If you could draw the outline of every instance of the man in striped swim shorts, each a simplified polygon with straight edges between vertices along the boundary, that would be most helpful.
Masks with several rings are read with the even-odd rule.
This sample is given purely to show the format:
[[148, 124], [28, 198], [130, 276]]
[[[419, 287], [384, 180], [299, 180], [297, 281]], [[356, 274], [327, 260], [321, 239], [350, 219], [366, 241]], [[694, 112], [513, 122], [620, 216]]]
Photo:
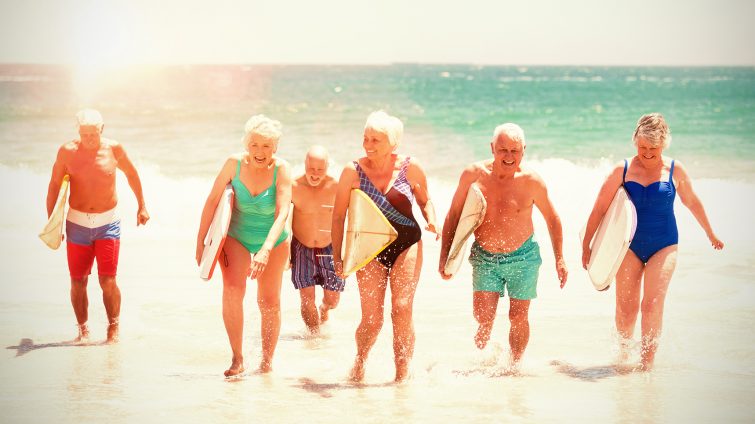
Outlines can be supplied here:
[[[330, 232], [333, 206], [338, 182], [327, 173], [328, 165], [328, 151], [320, 146], [314, 146], [308, 151], [305, 161], [305, 174], [295, 179], [292, 186], [292, 196], [293, 210], [292, 214], [291, 277], [294, 287], [300, 291], [302, 317], [311, 334], [319, 334], [320, 324], [328, 320], [330, 309], [337, 307], [340, 297], [340, 292], [344, 291], [345, 280], [337, 276], [334, 270]], [[318, 310], [315, 297], [315, 285], [321, 285], [324, 290], [322, 302]]]
[[61, 183], [66, 174], [70, 177], [69, 209], [66, 222], [67, 254], [71, 284], [71, 300], [78, 324], [77, 342], [86, 343], [89, 339], [87, 285], [92, 266], [96, 258], [100, 286], [103, 291], [103, 300], [108, 319], [107, 342], [112, 343], [118, 341], [121, 294], [116, 282], [116, 278], [120, 245], [120, 220], [117, 215], [116, 169], [120, 169], [125, 174], [138, 203], [137, 226], [144, 224], [150, 219], [145, 206], [140, 179], [136, 170], [120, 142], [100, 137], [104, 126], [101, 114], [95, 110], [87, 109], [77, 113], [79, 139], [65, 143], [59, 148], [49, 184], [46, 204], [48, 216], [52, 213]]

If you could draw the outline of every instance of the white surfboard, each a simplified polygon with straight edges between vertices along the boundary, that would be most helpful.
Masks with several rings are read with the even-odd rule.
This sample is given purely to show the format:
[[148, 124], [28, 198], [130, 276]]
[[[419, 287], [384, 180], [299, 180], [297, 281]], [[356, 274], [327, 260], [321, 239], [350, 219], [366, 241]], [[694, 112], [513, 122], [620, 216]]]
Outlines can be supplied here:
[[472, 184], [469, 188], [465, 202], [455, 232], [444, 268], [444, 272], [449, 275], [453, 275], [459, 270], [466, 251], [466, 242], [473, 233], [481, 224], [484, 218], [486, 211], [486, 201], [476, 184]]
[[358, 189], [352, 189], [350, 196], [344, 247], [342, 252], [344, 273], [347, 276], [357, 271], [366, 265], [396, 239], [398, 235], [396, 231], [373, 201], [362, 191]]
[[619, 187], [596, 232], [591, 243], [591, 254], [587, 269], [590, 278], [595, 288], [600, 291], [608, 289], [613, 281], [629, 247], [635, 233], [637, 224], [636, 210], [631, 200], [623, 187]]
[[68, 195], [70, 179], [69, 175], [65, 175], [62, 180], [57, 199], [53, 210], [45, 226], [39, 234], [39, 238], [51, 249], [58, 249], [62, 241], [63, 227], [65, 220], [65, 209]]
[[215, 266], [226, 238], [231, 218], [233, 206], [234, 193], [231, 185], [229, 183], [224, 190], [214, 213], [213, 218], [204, 241], [204, 248], [200, 262], [200, 277], [205, 280], [210, 280], [213, 274]]

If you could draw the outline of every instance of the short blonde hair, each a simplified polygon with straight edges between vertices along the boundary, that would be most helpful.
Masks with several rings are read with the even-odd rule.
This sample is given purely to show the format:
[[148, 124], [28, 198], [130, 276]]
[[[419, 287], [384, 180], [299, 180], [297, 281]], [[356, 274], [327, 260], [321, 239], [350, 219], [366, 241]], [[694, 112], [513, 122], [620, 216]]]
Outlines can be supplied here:
[[501, 134], [504, 134], [512, 140], [517, 141], [521, 143], [523, 147], [526, 146], [526, 142], [523, 129], [519, 125], [512, 123], [505, 123], [496, 127], [494, 131], [492, 142], [494, 143], [497, 141]]
[[87, 126], [94, 126], [101, 131], [104, 125], [104, 121], [102, 116], [100, 112], [96, 110], [92, 109], [84, 109], [77, 112], [76, 116], [78, 127]]
[[371, 129], [387, 135], [388, 137], [389, 144], [395, 148], [400, 144], [404, 127], [402, 121], [397, 117], [387, 114], [384, 110], [380, 110], [371, 113], [368, 117], [364, 129]]
[[633, 141], [636, 147], [638, 138], [643, 138], [649, 142], [654, 147], [660, 147], [664, 149], [669, 147], [671, 140], [671, 132], [662, 114], [658, 113], [651, 113], [642, 116], [638, 121], [633, 136]]
[[282, 134], [282, 126], [280, 122], [272, 119], [262, 114], [251, 116], [246, 123], [244, 129], [244, 136], [242, 140], [244, 147], [246, 148], [251, 139], [252, 135], [255, 134], [271, 139], [277, 144], [278, 141]]

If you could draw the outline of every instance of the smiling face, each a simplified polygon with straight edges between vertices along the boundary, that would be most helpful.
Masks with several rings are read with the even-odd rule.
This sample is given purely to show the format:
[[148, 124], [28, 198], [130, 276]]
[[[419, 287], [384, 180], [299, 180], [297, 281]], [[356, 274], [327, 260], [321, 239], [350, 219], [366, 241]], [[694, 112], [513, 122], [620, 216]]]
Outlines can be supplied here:
[[79, 128], [79, 133], [81, 142], [84, 147], [88, 149], [94, 149], [98, 147], [100, 143], [101, 135], [101, 130], [97, 126], [91, 125], [80, 125]]
[[319, 185], [327, 174], [328, 166], [328, 160], [325, 158], [309, 154], [305, 160], [305, 174], [308, 184], [314, 187]]
[[512, 139], [506, 133], [501, 133], [495, 141], [491, 143], [491, 147], [494, 159], [494, 166], [505, 172], [514, 172], [518, 169], [524, 154], [524, 146], [522, 142]]
[[365, 128], [364, 132], [363, 145], [366, 155], [370, 159], [388, 156], [393, 152], [394, 146], [390, 144], [388, 135], [384, 133], [371, 128]]
[[273, 156], [277, 149], [277, 140], [254, 133], [251, 133], [247, 147], [249, 154], [249, 160], [251, 165], [256, 168], [267, 168], [273, 160]]
[[662, 156], [663, 148], [661, 144], [653, 144], [644, 137], [638, 136], [636, 139], [637, 153], [637, 157], [644, 166], [649, 167], [653, 167], [662, 162]]

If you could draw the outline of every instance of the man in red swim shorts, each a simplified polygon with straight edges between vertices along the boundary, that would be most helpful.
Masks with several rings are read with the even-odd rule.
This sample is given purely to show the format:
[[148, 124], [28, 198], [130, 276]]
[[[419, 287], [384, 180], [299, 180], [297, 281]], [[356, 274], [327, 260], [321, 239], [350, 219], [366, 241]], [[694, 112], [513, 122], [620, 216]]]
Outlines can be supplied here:
[[71, 300], [78, 324], [78, 342], [87, 342], [89, 335], [87, 324], [88, 314], [87, 281], [96, 258], [100, 285], [103, 291], [103, 300], [108, 319], [107, 343], [115, 343], [118, 339], [118, 323], [120, 311], [121, 296], [116, 280], [120, 240], [120, 220], [116, 213], [117, 198], [116, 189], [116, 169], [120, 169], [125, 174], [138, 202], [137, 225], [145, 224], [149, 219], [144, 200], [139, 175], [120, 143], [101, 137], [104, 125], [101, 114], [95, 110], [85, 109], [76, 114], [80, 138], [63, 144], [59, 149], [53, 168], [46, 201], [48, 216], [52, 213], [63, 178], [66, 174], [70, 176], [69, 208], [66, 225], [68, 263], [71, 280]]

